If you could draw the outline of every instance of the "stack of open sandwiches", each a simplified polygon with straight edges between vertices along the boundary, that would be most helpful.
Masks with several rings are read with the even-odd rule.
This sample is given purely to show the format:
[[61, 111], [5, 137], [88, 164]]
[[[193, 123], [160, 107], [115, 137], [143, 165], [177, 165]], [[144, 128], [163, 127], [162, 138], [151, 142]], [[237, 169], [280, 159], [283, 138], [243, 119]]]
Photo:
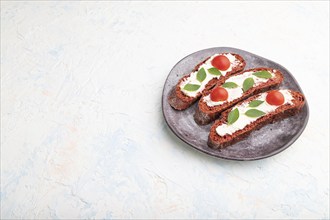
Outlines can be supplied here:
[[253, 131], [265, 125], [273, 122], [297, 114], [304, 104], [304, 96], [299, 92], [287, 89], [273, 90], [280, 85], [283, 80], [283, 75], [279, 70], [266, 67], [260, 67], [252, 69], [244, 70], [246, 63], [242, 56], [232, 53], [220, 53], [209, 57], [197, 65], [192, 72], [181, 78], [169, 95], [168, 100], [171, 106], [177, 110], [185, 110], [198, 100], [198, 106], [194, 115], [195, 122], [199, 125], [205, 125], [215, 121], [211, 127], [208, 139], [208, 145], [213, 148], [222, 148], [241, 140]]

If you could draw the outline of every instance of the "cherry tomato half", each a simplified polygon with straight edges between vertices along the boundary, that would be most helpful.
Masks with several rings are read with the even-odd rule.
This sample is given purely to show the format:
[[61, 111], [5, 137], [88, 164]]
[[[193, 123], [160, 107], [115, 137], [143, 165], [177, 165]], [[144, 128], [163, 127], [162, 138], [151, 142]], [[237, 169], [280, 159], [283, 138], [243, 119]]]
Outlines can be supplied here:
[[210, 97], [212, 101], [216, 102], [220, 101], [224, 101], [228, 99], [228, 93], [226, 89], [222, 87], [218, 87], [216, 88], [211, 92]]
[[269, 92], [266, 97], [266, 101], [271, 105], [282, 105], [284, 102], [284, 97], [282, 93], [276, 90]]
[[228, 58], [226, 56], [222, 55], [217, 55], [219, 56], [214, 57], [212, 61], [211, 62], [212, 65], [218, 69], [223, 71], [228, 69], [230, 66], [230, 62]]

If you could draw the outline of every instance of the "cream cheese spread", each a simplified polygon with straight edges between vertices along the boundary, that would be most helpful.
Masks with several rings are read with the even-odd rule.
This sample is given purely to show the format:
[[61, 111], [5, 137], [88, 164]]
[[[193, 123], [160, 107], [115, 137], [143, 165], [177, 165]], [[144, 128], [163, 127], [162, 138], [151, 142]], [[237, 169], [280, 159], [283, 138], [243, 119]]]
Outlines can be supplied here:
[[[209, 73], [207, 69], [214, 68], [211, 63], [214, 57], [219, 56], [217, 55], [222, 55], [226, 56], [229, 60], [230, 61], [230, 65], [228, 69], [224, 71], [220, 71], [223, 77], [224, 76], [229, 72], [232, 71], [233, 68], [239, 64], [239, 60], [233, 55], [229, 53], [227, 54], [216, 54], [212, 56], [203, 64], [199, 67], [197, 71], [191, 73], [189, 77], [188, 76], [185, 80], [184, 79], [180, 85], [181, 91], [186, 95], [190, 97], [195, 97], [199, 92], [203, 91], [205, 87], [209, 81], [215, 78], [218, 79], [222, 76], [220, 75], [214, 75]], [[198, 71], [203, 68], [205, 68], [204, 69], [206, 73], [206, 78], [201, 82], [200, 83], [197, 79], [197, 75]], [[188, 91], [184, 89], [183, 88], [188, 84], [200, 85], [199, 89], [195, 91]]]
[[[224, 82], [233, 82], [235, 83], [239, 86], [235, 88], [226, 88], [227, 92], [228, 92], [228, 96], [227, 100], [215, 102], [211, 100], [210, 95], [210, 94], [204, 97], [203, 100], [207, 105], [211, 107], [223, 104], [227, 102], [230, 102], [236, 99], [241, 97], [243, 94], [243, 83], [245, 79], [249, 78], [253, 78], [254, 82], [253, 88], [254, 87], [255, 87], [270, 80], [272, 78], [267, 79], [258, 77], [252, 74], [259, 71], [249, 71], [242, 74], [230, 77]], [[275, 70], [271, 71], [267, 71], [272, 75], [273, 78], [275, 74], [274, 75]]]
[[[254, 108], [253, 107], [249, 107], [249, 103], [245, 102], [233, 108], [233, 109], [237, 108], [239, 112], [239, 118], [234, 123], [229, 125], [227, 124], [223, 124], [217, 127], [216, 131], [219, 136], [223, 136], [228, 134], [230, 135], [239, 130], [243, 130], [246, 126], [255, 121], [262, 116], [256, 117], [249, 117], [244, 113], [250, 109], [256, 109], [265, 113], [265, 115], [275, 111], [279, 106], [271, 105], [266, 102], [266, 97], [268, 93], [266, 92], [261, 94], [254, 100], [259, 100], [264, 102], [258, 106]], [[280, 90], [278, 91], [282, 93], [284, 97], [284, 104], [293, 104], [292, 101], [293, 98], [289, 90]]]

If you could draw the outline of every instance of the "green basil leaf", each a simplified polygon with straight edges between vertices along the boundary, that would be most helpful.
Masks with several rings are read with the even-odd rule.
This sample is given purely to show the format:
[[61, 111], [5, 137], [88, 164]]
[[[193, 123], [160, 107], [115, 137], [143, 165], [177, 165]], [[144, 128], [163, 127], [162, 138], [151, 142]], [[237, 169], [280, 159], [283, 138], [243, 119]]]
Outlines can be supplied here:
[[196, 78], [197, 76], [197, 80], [200, 82], [202, 82], [206, 77], [206, 73], [204, 68], [201, 68], [198, 72]]
[[227, 82], [223, 84], [222, 87], [227, 88], [237, 88], [238, 86], [236, 83], [232, 82]]
[[227, 122], [229, 125], [232, 124], [238, 120], [239, 116], [239, 112], [237, 108], [233, 110], [228, 114]]
[[208, 71], [210, 74], [218, 76], [220, 75], [221, 76], [222, 75], [220, 71], [216, 68], [209, 68]]
[[249, 117], [254, 117], [252, 118], [259, 117], [265, 114], [266, 113], [256, 109], [251, 109], [247, 111], [246, 110], [245, 115], [247, 115]]
[[200, 85], [192, 84], [186, 84], [183, 89], [187, 91], [195, 91], [199, 89], [200, 87]]
[[253, 78], [248, 78], [244, 80], [243, 85], [243, 91], [245, 92], [249, 89], [253, 87], [254, 83], [254, 82]]
[[256, 72], [252, 74], [260, 78], [268, 79], [272, 77], [272, 75], [267, 71], [258, 71], [260, 72]]
[[258, 100], [254, 100], [249, 103], [249, 107], [256, 107], [262, 104], [264, 101]]

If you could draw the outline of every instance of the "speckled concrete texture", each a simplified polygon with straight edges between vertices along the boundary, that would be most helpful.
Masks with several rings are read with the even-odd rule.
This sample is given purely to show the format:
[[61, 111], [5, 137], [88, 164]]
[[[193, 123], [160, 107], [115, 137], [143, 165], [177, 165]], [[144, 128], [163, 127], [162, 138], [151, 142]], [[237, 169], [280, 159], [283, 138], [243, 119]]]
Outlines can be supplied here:
[[[0, 197], [2, 219], [224, 219], [329, 219], [329, 2], [305, 1], [249, 1], [156, 1], [0, 1], [1, 7], [1, 189]], [[184, 57], [199, 50], [224, 46], [238, 48], [259, 55], [282, 65], [297, 79], [308, 101], [310, 114], [308, 124], [300, 137], [288, 148], [282, 152], [266, 159], [253, 161], [235, 161], [216, 158], [196, 150], [179, 139], [168, 127], [162, 113], [162, 93], [166, 79], [173, 66]], [[195, 62], [189, 59], [184, 62]]]

